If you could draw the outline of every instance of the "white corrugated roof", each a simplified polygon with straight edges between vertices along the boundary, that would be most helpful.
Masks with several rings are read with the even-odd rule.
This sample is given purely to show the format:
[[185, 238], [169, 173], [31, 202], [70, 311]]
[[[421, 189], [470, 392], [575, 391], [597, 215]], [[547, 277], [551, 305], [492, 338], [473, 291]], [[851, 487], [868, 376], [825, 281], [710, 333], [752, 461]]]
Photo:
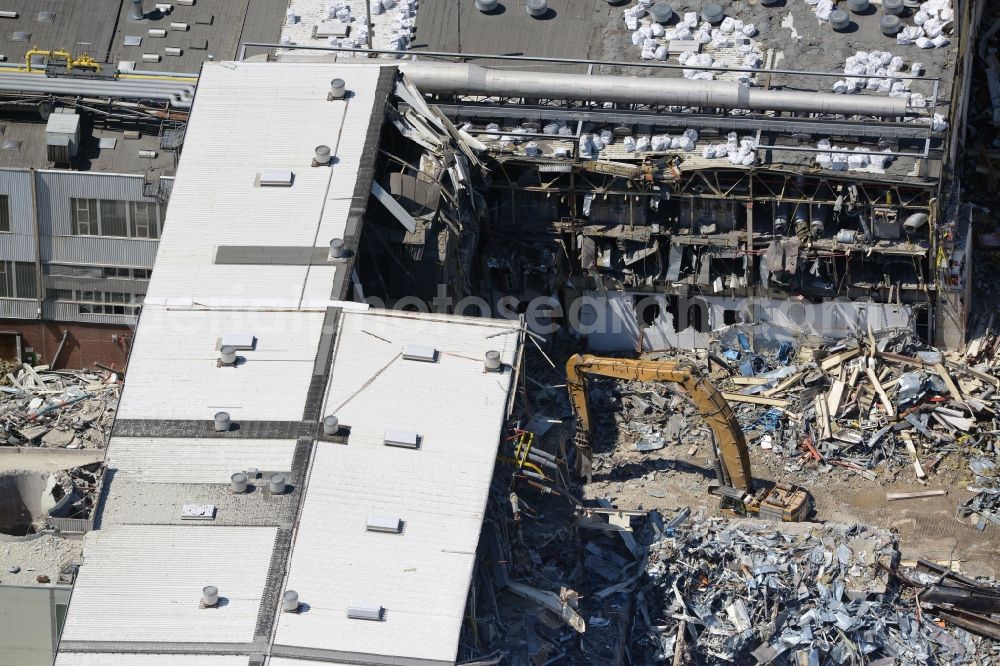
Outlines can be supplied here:
[[[186, 310], [154, 307], [143, 311], [118, 412], [118, 419], [186, 419], [211, 420], [217, 411], [227, 411], [236, 423], [242, 418], [257, 420], [300, 420], [313, 369], [324, 316], [321, 312], [209, 311]], [[218, 367], [220, 339], [229, 333], [246, 333], [257, 337], [256, 349], [237, 352], [243, 360], [235, 367]]]
[[115, 470], [116, 475], [140, 481], [158, 483], [228, 483], [232, 474], [252, 467], [262, 471], [283, 472], [291, 469], [296, 440], [218, 439], [191, 439], [115, 437], [110, 445], [107, 461], [108, 468]]
[[[205, 655], [151, 654], [89, 653], [60, 653], [54, 666], [246, 666], [248, 662], [248, 656]], [[306, 666], [305, 662], [298, 662], [297, 666]]]
[[[100, 641], [129, 644], [127, 651], [195, 653], [201, 643], [216, 643], [222, 652], [269, 653], [270, 617], [284, 589], [297, 589], [307, 613], [277, 613], [274, 643], [314, 659], [381, 663], [381, 656], [453, 663], [491, 476], [511, 386], [511, 369], [519, 345], [518, 323], [380, 311], [333, 301], [334, 266], [215, 265], [216, 250], [221, 245], [323, 248], [344, 232], [360, 168], [375, 158], [364, 153], [366, 140], [385, 120], [372, 115], [381, 66], [307, 63], [207, 63], [201, 78], [150, 287], [133, 345], [116, 427], [138, 436], [113, 436], [109, 447], [110, 483], [101, 531], [89, 533], [62, 640], [67, 653], [106, 649]], [[261, 481], [247, 494], [230, 494], [229, 475], [248, 468], [290, 472], [287, 495], [271, 496]], [[253, 437], [299, 437], [296, 441], [198, 436], [218, 410], [257, 430]], [[256, 342], [236, 367], [218, 367], [220, 339], [227, 334], [250, 335]], [[303, 439], [333, 409], [351, 432], [347, 444]], [[180, 505], [193, 502], [218, 505], [217, 521], [177, 525]], [[396, 514], [406, 523], [402, 534], [369, 533], [364, 526], [371, 512]], [[421, 443], [416, 451], [383, 446], [385, 428], [417, 431]], [[348, 604], [373, 601], [386, 609], [382, 623], [346, 619]], [[258, 172], [273, 168], [293, 171], [292, 187], [255, 187]], [[406, 344], [432, 345], [438, 352], [434, 364], [401, 359]], [[216, 611], [198, 608], [203, 586], [216, 585], [226, 603]], [[351, 93], [347, 101], [326, 101], [330, 78], [344, 78]], [[335, 161], [331, 168], [310, 167], [317, 144], [330, 145]], [[507, 367], [503, 373], [485, 373], [484, 354], [498, 349]], [[137, 661], [123, 654], [101, 663], [159, 665], [159, 656], [142, 654]], [[272, 660], [273, 666], [307, 666], [310, 661]], [[178, 657], [163, 655], [163, 666], [188, 665]], [[316, 359], [321, 348], [333, 358], [327, 378], [325, 358]], [[73, 654], [65, 654], [58, 666], [73, 666]], [[224, 657], [208, 657], [208, 663], [228, 666]]]
[[[95, 641], [252, 643], [277, 529], [269, 527], [135, 526], [117, 525], [88, 533], [85, 541], [84, 558], [75, 586], [61, 641]], [[203, 586], [216, 585], [223, 602], [218, 609], [200, 609]]]
[[[329, 650], [347, 654], [367, 654], [447, 661], [455, 659], [470, 579], [511, 381], [510, 369], [518, 341], [516, 323], [374, 312], [342, 315], [324, 414], [335, 413], [351, 429], [348, 445], [318, 443], [286, 583], [309, 605], [309, 613], [281, 615], [274, 644]], [[366, 517], [373, 512], [397, 515], [405, 524], [403, 534], [367, 532]], [[387, 427], [415, 431], [421, 438], [417, 451], [384, 446], [383, 437]], [[347, 606], [360, 601], [383, 605], [386, 621], [376, 622], [347, 619]], [[435, 347], [438, 361], [432, 363], [402, 359], [403, 348], [411, 342]], [[508, 369], [503, 373], [486, 373], [483, 360], [487, 350], [499, 350]]]
[[[380, 68], [369, 65], [223, 62], [205, 63], [199, 81], [198, 94], [186, 132], [185, 148], [172, 192], [149, 297], [233, 297], [299, 299], [329, 299], [335, 269], [333, 265], [296, 266], [214, 265], [217, 245], [310, 246], [328, 248], [331, 238], [342, 238], [361, 160], [375, 158], [361, 154], [370, 123], [382, 123], [382, 117], [371, 120]], [[290, 169], [295, 177], [291, 187], [261, 187], [254, 185], [261, 169]], [[344, 78], [351, 96], [345, 101], [327, 101], [331, 78]], [[317, 168], [311, 166], [316, 145], [330, 146], [333, 166]]]

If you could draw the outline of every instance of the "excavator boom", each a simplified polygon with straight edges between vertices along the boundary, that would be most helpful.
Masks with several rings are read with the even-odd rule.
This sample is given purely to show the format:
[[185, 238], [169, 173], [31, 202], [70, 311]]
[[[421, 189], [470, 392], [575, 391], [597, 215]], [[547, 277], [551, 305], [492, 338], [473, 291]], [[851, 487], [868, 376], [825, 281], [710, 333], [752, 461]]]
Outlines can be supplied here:
[[591, 452], [590, 438], [592, 426], [587, 395], [587, 375], [594, 375], [637, 381], [665, 381], [679, 384], [693, 401], [714, 435], [723, 505], [740, 513], [753, 513], [766, 517], [789, 521], [804, 520], [809, 509], [809, 496], [805, 491], [782, 484], [775, 484], [768, 488], [756, 489], [750, 466], [749, 453], [743, 432], [729, 404], [707, 377], [675, 361], [649, 361], [600, 357], [576, 354], [567, 361], [567, 389], [577, 417], [576, 442], [578, 471], [590, 478]]

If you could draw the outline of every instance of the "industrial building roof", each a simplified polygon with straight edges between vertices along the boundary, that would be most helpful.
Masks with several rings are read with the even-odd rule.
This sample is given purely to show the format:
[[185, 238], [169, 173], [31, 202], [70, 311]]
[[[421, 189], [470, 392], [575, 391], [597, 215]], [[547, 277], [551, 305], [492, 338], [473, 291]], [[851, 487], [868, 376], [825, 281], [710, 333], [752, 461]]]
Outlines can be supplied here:
[[[206, 64], [200, 80], [196, 106], [186, 131], [185, 169], [173, 186], [170, 222], [180, 229], [161, 240], [157, 269], [159, 279], [150, 285], [149, 297], [232, 297], [291, 300], [298, 306], [304, 300], [330, 298], [330, 284], [342, 266], [326, 261], [324, 250], [334, 238], [346, 237], [352, 207], [367, 200], [370, 183], [358, 192], [359, 170], [368, 157], [365, 147], [373, 121], [377, 130], [383, 120], [378, 110], [388, 95], [388, 81], [378, 66], [289, 64], [285, 70], [262, 63]], [[319, 249], [319, 261], [308, 259], [297, 265], [273, 265], [264, 273], [256, 265], [214, 262], [220, 246], [258, 246]], [[347, 101], [327, 101], [332, 70], [338, 72], [351, 93]], [[283, 170], [291, 174], [290, 186], [262, 186], [259, 179], [265, 170]], [[331, 167], [311, 167], [316, 145], [328, 145], [334, 158]], [[194, 235], [213, 239], [209, 243], [190, 243]], [[253, 94], [267, 89], [268, 95]]]
[[[454, 660], [485, 507], [497, 444], [502, 434], [510, 378], [485, 372], [481, 358], [491, 349], [499, 350], [506, 367], [514, 364], [518, 341], [509, 325], [487, 320], [417, 317], [374, 311], [344, 317], [337, 335], [338, 340], [323, 412], [335, 414], [351, 430], [347, 445], [323, 444], [316, 449], [291, 559], [287, 583], [310, 607], [309, 613], [280, 615], [274, 651], [295, 647], [332, 653], [333, 657], [352, 661], [368, 655], [449, 663]], [[345, 608], [362, 601], [386, 608], [385, 622], [360, 622], [347, 618]], [[416, 432], [420, 441], [416, 450], [384, 446], [385, 431], [392, 429]], [[365, 530], [369, 514], [389, 515], [403, 522], [400, 535]], [[400, 355], [407, 343], [429, 344], [437, 349], [438, 362], [406, 360]]]
[[[363, 228], [349, 229], [349, 219], [363, 216], [374, 176], [370, 157], [377, 150], [395, 69], [371, 65], [232, 63], [207, 64], [201, 81], [146, 303], [137, 329], [122, 399], [108, 451], [108, 483], [97, 531], [89, 535], [57, 662], [64, 666], [83, 653], [108, 664], [229, 664], [221, 656], [239, 654], [242, 664], [261, 665], [259, 655], [270, 654], [272, 664], [351, 663], [454, 664], [498, 440], [505, 422], [521, 340], [520, 323], [381, 310], [344, 302], [351, 264], [327, 261], [330, 238], [344, 237], [351, 258]], [[402, 533], [373, 532], [366, 528], [370, 513], [398, 515]], [[260, 188], [258, 176], [264, 169], [290, 170], [290, 187]], [[376, 604], [381, 621], [347, 618], [350, 605]], [[223, 601], [217, 609], [198, 607], [204, 585], [216, 585]], [[350, 93], [345, 100], [327, 100], [331, 78], [344, 78]], [[289, 588], [299, 593], [299, 613], [281, 612], [280, 597]], [[332, 166], [311, 167], [315, 145], [331, 146]], [[223, 341], [237, 343], [237, 363], [227, 367], [218, 360]], [[496, 349], [504, 364], [499, 372], [485, 371], [484, 352]], [[229, 484], [235, 472], [248, 472], [248, 491], [233, 493]], [[412, 345], [431, 347], [430, 361], [403, 358]], [[341, 427], [333, 437], [323, 432], [322, 419], [337, 414]], [[213, 416], [227, 411], [234, 425], [216, 432]], [[416, 449], [385, 445], [388, 439], [415, 437]], [[285, 475], [278, 494], [271, 493], [272, 473]]]
[[[154, 10], [156, 3], [145, 0], [146, 19], [138, 22], [130, 18], [131, 1], [124, 0], [117, 18], [117, 27], [110, 48], [109, 62], [135, 62], [135, 70], [150, 70], [197, 73], [203, 62], [213, 60], [221, 61], [234, 58], [242, 41], [260, 40], [275, 41], [278, 37], [284, 17], [285, 2], [234, 2], [230, 0], [198, 0], [190, 4], [168, 3], [172, 8], [169, 13], [163, 14]], [[159, 62], [145, 62], [142, 57], [147, 54], [160, 56]], [[151, 36], [150, 30], [166, 30], [165, 37]], [[180, 55], [171, 55], [167, 48], [180, 49]], [[142, 41], [134, 46], [135, 38]]]
[[[106, 173], [135, 174], [150, 171], [166, 176], [172, 176], [176, 165], [176, 151], [162, 149], [160, 136], [141, 132], [138, 139], [126, 138], [123, 130], [98, 127], [92, 127], [88, 121], [83, 122], [79, 157], [74, 166], [75, 170]], [[0, 118], [0, 168], [43, 168], [49, 165], [46, 141], [46, 122], [39, 118], [27, 119], [20, 117]]]
[[[122, 61], [135, 62], [135, 69], [197, 73], [202, 62], [210, 59], [223, 60], [235, 57], [240, 42], [252, 40], [277, 41], [284, 18], [285, 4], [278, 2], [232, 2], [228, 0], [198, 0], [189, 4], [143, 1], [145, 18], [139, 22], [131, 19], [131, 0], [3, 0], [0, 10], [17, 12], [17, 18], [0, 18], [0, 51], [10, 63], [23, 63], [28, 49], [65, 50], [75, 56], [86, 53], [99, 62], [115, 66]], [[143, 61], [143, 54], [160, 55], [159, 62]], [[181, 48], [181, 55], [167, 55], [166, 47]], [[149, 30], [165, 30], [165, 37], [151, 37]], [[156, 4], [170, 5], [171, 10], [166, 14], [155, 8]]]

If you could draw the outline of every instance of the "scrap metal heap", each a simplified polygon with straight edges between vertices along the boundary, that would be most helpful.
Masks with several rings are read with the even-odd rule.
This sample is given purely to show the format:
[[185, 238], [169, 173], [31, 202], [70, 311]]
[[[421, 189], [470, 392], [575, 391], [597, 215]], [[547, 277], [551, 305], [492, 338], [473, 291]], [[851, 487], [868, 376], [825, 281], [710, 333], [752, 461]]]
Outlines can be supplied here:
[[[649, 621], [636, 623], [632, 656], [637, 664], [668, 661], [699, 664], [727, 663], [794, 664], [948, 664], [981, 663], [1000, 654], [997, 644], [953, 626], [941, 628], [932, 602], [918, 603], [917, 595], [893, 577], [899, 558], [893, 534], [861, 526], [828, 525], [793, 534], [790, 527], [728, 522], [711, 519], [667, 531], [655, 513], [649, 525], [655, 536], [648, 550], [645, 581], [637, 593], [650, 606], [640, 612]], [[931, 574], [905, 570], [906, 577], [919, 590], [937, 584], [948, 572]], [[984, 597], [988, 604], [996, 599], [996, 581], [989, 581], [991, 589]], [[945, 591], [937, 589], [934, 598], [943, 600]], [[980, 590], [978, 583], [964, 579], [972, 589]]]
[[95, 372], [76, 370], [49, 370], [47, 366], [32, 367], [24, 363], [14, 376], [11, 367], [0, 385], [0, 439], [5, 445], [78, 449], [83, 448], [104, 449], [117, 408], [121, 390], [121, 379], [118, 373], [110, 370]]

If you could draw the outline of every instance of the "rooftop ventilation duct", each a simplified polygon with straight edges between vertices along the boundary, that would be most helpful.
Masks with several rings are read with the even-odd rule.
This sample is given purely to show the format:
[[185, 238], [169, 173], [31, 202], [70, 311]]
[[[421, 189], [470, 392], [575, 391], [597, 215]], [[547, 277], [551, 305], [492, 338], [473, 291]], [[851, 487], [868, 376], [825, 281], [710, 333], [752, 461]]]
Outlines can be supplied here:
[[236, 348], [230, 345], [221, 346], [220, 353], [220, 357], [219, 361], [222, 366], [235, 366], [237, 362]]
[[143, 8], [143, 0], [131, 0], [130, 15], [130, 19], [138, 21], [139, 20], [143, 20], [145, 15]]
[[218, 432], [228, 432], [231, 428], [231, 421], [229, 412], [219, 411], [214, 416], [214, 429]]
[[526, 0], [526, 12], [531, 16], [535, 18], [540, 18], [546, 15], [549, 10], [547, 0]]
[[269, 490], [272, 495], [280, 495], [285, 493], [287, 488], [286, 480], [284, 474], [272, 474], [269, 480]]
[[328, 258], [332, 261], [340, 261], [346, 258], [346, 252], [344, 240], [337, 238], [330, 240], [330, 248]]
[[293, 590], [286, 590], [282, 596], [282, 610], [286, 612], [297, 612], [300, 606], [298, 593]]
[[329, 415], [324, 418], [323, 423], [323, 430], [325, 435], [330, 436], [336, 435], [339, 430], [339, 420], [337, 416], [333, 415]]
[[330, 81], [331, 89], [328, 98], [330, 100], [339, 100], [344, 98], [346, 94], [346, 82], [340, 78], [335, 78]]
[[485, 370], [488, 372], [499, 372], [502, 368], [502, 364], [500, 352], [495, 350], [486, 351], [485, 358]]
[[485, 13], [491, 12], [496, 10], [498, 4], [497, 0], [475, 0], [475, 5], [478, 10]]
[[906, 116], [908, 111], [906, 98], [839, 94], [743, 87], [736, 81], [710, 81], [675, 78], [595, 75], [492, 69], [461, 63], [411, 61], [399, 64], [399, 70], [425, 94], [466, 95], [558, 99], [723, 109], [742, 109], [894, 117]]
[[248, 478], [246, 473], [240, 472], [232, 474], [230, 489], [233, 494], [242, 494], [246, 492], [248, 487]]
[[220, 598], [218, 588], [215, 586], [205, 586], [202, 591], [202, 597], [201, 606], [204, 608], [213, 608], [218, 606]]
[[328, 165], [331, 160], [331, 150], [329, 146], [325, 145], [320, 145], [315, 148], [313, 161], [312, 165], [315, 167]]
[[708, 3], [703, 6], [701, 13], [701, 18], [705, 21], [712, 24], [720, 23], [724, 20], [725, 16], [722, 6], [717, 3]]

